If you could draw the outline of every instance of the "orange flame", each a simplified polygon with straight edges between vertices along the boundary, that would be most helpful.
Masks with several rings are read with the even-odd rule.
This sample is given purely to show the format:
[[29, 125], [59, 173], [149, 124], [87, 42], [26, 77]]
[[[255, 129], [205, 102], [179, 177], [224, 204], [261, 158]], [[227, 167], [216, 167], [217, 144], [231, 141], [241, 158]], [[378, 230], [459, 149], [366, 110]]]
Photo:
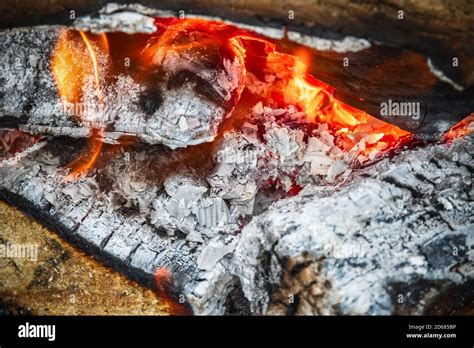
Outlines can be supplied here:
[[82, 46], [78, 44], [72, 32], [70, 31], [62, 30], [59, 36], [52, 57], [52, 62], [51, 67], [58, 91], [59, 94], [62, 100], [73, 103], [79, 102], [82, 95], [82, 90], [83, 80], [89, 70], [89, 64], [86, 59], [81, 59], [84, 53]]
[[71, 168], [71, 172], [67, 175], [66, 180], [74, 181], [79, 177], [87, 174], [94, 165], [99, 157], [103, 146], [103, 142], [99, 136], [99, 131], [95, 129], [93, 131], [93, 136], [89, 139], [88, 144], [87, 150], [76, 159], [67, 166]]
[[95, 83], [95, 87], [98, 89], [100, 84], [99, 71], [99, 69], [96, 54], [92, 46], [92, 45], [88, 39], [86, 34], [82, 31], [79, 32], [86, 46], [93, 64], [94, 72]]
[[[61, 99], [68, 102], [75, 103], [81, 102], [85, 77], [93, 73], [95, 87], [98, 92], [99, 101], [103, 101], [103, 95], [100, 89], [101, 83], [99, 65], [96, 50], [93, 44], [86, 33], [80, 31], [79, 34], [82, 40], [83, 46], [75, 38], [72, 32], [68, 31], [64, 31], [60, 34], [52, 60], [52, 71]], [[73, 180], [85, 174], [92, 168], [99, 157], [102, 146], [102, 142], [100, 139], [100, 130], [92, 129], [92, 136], [88, 142], [88, 150], [67, 166], [72, 170], [65, 180]], [[100, 53], [109, 54], [109, 46], [106, 34], [101, 34], [98, 43], [101, 49]], [[90, 70], [90, 64], [87, 59], [77, 58], [86, 55], [88, 55], [92, 64], [92, 72]], [[87, 115], [74, 115], [82, 118]]]
[[[275, 95], [281, 95], [283, 106], [291, 105], [295, 106], [304, 113], [306, 122], [328, 124], [337, 136], [344, 149], [349, 150], [364, 136], [371, 135], [378, 140], [378, 144], [370, 143], [365, 151], [370, 151], [370, 147], [389, 148], [410, 134], [397, 127], [376, 119], [362, 111], [349, 106], [335, 99], [332, 87], [316, 79], [308, 73], [311, 60], [308, 51], [299, 50], [291, 54], [280, 52], [276, 43], [251, 31], [240, 29], [222, 22], [196, 19], [157, 18], [155, 22], [158, 29], [155, 34], [150, 35], [138, 55], [139, 63], [146, 69], [137, 69], [136, 74], [148, 73], [146, 67], [155, 67], [161, 63], [165, 54], [171, 49], [192, 59], [197, 56], [206, 55], [206, 49], [212, 49], [223, 54], [230, 51], [234, 58], [238, 60], [244, 69], [236, 97], [238, 101], [242, 92], [249, 82], [245, 79], [248, 72], [263, 71], [276, 77], [275, 81], [270, 82], [266, 81], [268, 94], [263, 93], [257, 96], [265, 103], [272, 103]], [[52, 69], [60, 96], [67, 101], [76, 102], [81, 101], [85, 78], [93, 74], [99, 100], [103, 100], [101, 85], [105, 72], [98, 58], [103, 54], [110, 56], [109, 40], [106, 34], [94, 36], [83, 32], [76, 33], [70, 31], [61, 34], [52, 59]], [[100, 131], [94, 132], [95, 135], [89, 146], [90, 152], [88, 160], [84, 162], [85, 155], [81, 157], [80, 166], [72, 171], [73, 176], [84, 174], [92, 167], [99, 156], [101, 148], [99, 137]], [[128, 50], [128, 46], [124, 45], [120, 50]], [[260, 46], [259, 52], [254, 46]], [[83, 59], [86, 54], [89, 59]], [[109, 58], [108, 63], [114, 62]]]
[[469, 134], [474, 131], [474, 113], [473, 113], [468, 116], [452, 127], [444, 136], [444, 141], [448, 142], [449, 143], [453, 141], [455, 139], [466, 135]]

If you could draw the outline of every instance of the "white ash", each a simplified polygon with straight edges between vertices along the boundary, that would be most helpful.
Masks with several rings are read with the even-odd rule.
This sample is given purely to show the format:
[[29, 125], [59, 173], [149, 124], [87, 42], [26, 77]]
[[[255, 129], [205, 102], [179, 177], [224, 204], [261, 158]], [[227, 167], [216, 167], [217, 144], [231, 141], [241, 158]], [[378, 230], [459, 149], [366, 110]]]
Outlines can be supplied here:
[[[86, 17], [77, 19], [74, 24], [76, 29], [96, 32], [121, 31], [129, 33], [138, 32], [149, 32], [151, 26], [154, 26], [153, 17], [176, 17], [175, 12], [156, 9], [152, 9], [139, 4], [125, 4], [109, 3], [99, 11], [99, 18]], [[232, 21], [221, 17], [200, 15], [186, 14], [184, 18], [194, 18], [215, 21], [219, 21], [275, 39], [284, 39], [286, 34], [289, 39], [293, 41], [321, 51], [350, 52], [358, 52], [372, 46], [368, 40], [349, 36], [339, 40], [327, 39], [304, 34], [290, 30], [285, 33], [285, 29], [275, 27], [251, 25]]]
[[164, 144], [171, 148], [183, 147], [213, 140], [218, 126], [226, 114], [224, 110], [196, 94], [192, 83], [187, 83], [181, 87], [170, 90], [161, 90], [164, 97], [163, 102], [151, 116], [144, 116], [138, 104], [143, 88], [129, 76], [120, 75], [115, 83], [99, 94], [104, 96], [100, 98], [95, 89], [91, 88], [92, 80], [89, 81], [89, 85], [84, 88], [85, 104], [91, 106], [86, 109], [83, 122], [95, 128], [101, 129], [114, 128], [110, 135], [133, 135], [150, 144]]
[[99, 10], [99, 14], [108, 15], [123, 11], [129, 11], [146, 15], [150, 16], [150, 17], [159, 15], [161, 17], [174, 17], [175, 12], [171, 11], [161, 10], [150, 8], [137, 3], [124, 4], [111, 2], [105, 5], [104, 7]]
[[348, 36], [339, 40], [322, 38], [320, 37], [307, 35], [291, 30], [285, 31], [285, 28], [280, 28], [264, 26], [260, 26], [241, 23], [214, 16], [192, 15], [187, 15], [186, 18], [194, 18], [212, 20], [217, 20], [237, 27], [243, 29], [249, 30], [268, 37], [274, 39], [280, 40], [285, 38], [285, 34], [288, 39], [306, 46], [314, 48], [321, 51], [350, 52], [357, 52], [371, 47], [369, 40]]
[[93, 17], [88, 16], [77, 18], [74, 22], [72, 26], [75, 30], [88, 31], [93, 33], [112, 32], [123, 32], [128, 34], [141, 33], [152, 33], [156, 31], [156, 27], [153, 18], [140, 13], [136, 11], [122, 11], [118, 12], [99, 13], [99, 17]]
[[[371, 177], [358, 181], [327, 196], [322, 196], [310, 187], [299, 195], [276, 203], [266, 212], [244, 227], [232, 261], [233, 272], [242, 281], [243, 289], [254, 313], [284, 314], [291, 305], [287, 296], [298, 296], [300, 302], [295, 309], [296, 314], [374, 314], [383, 315], [399, 313], [421, 314], [426, 306], [417, 301], [417, 296], [425, 296], [427, 302], [442, 292], [444, 282], [460, 284], [474, 276], [472, 268], [466, 265], [472, 262], [472, 239], [468, 238], [473, 226], [472, 212], [474, 206], [463, 190], [471, 184], [464, 180], [471, 176], [466, 167], [450, 165], [445, 145], [435, 145], [427, 148], [404, 152], [393, 159], [386, 159], [363, 171]], [[430, 202], [440, 199], [440, 188], [449, 188], [453, 185], [458, 188], [451, 189], [450, 201], [456, 202], [456, 225], [444, 216], [445, 212], [434, 209]], [[344, 246], [357, 246], [347, 254], [338, 255], [337, 250]], [[468, 156], [461, 162], [468, 166], [473, 157]], [[397, 284], [407, 284], [407, 290], [397, 290]], [[401, 305], [396, 299], [402, 293], [405, 300]], [[276, 284], [280, 289], [271, 293], [271, 284]], [[451, 253], [454, 247], [461, 251], [456, 257]], [[422, 278], [424, 286], [416, 284]], [[262, 261], [269, 258], [267, 254], [272, 255], [269, 262]], [[463, 269], [460, 273], [453, 269]]]
[[237, 243], [237, 239], [232, 239], [232, 241], [226, 245], [222, 240], [214, 240], [212, 241], [204, 247], [197, 260], [197, 266], [201, 269], [208, 271], [212, 270], [216, 265], [217, 262], [221, 260], [224, 256], [233, 252]]
[[[1, 192], [7, 190], [27, 199], [45, 214], [53, 216], [76, 237], [85, 238], [102, 252], [151, 275], [159, 267], [167, 267], [183, 287], [184, 294], [197, 314], [223, 314], [226, 295], [240, 283], [254, 314], [284, 313], [288, 305], [274, 299], [283, 298], [290, 293], [297, 294], [301, 299], [297, 314], [392, 314], [398, 312], [396, 299], [390, 289], [397, 281], [409, 285], [410, 291], [407, 298], [415, 298], [423, 288], [416, 285], [416, 276], [427, 280], [431, 290], [425, 299], [435, 298], [444, 291], [437, 284], [461, 284], [473, 276], [466, 262], [472, 239], [464, 238], [472, 228], [472, 198], [468, 199], [472, 178], [466, 166], [472, 165], [472, 156], [460, 150], [466, 146], [461, 138], [450, 149], [443, 145], [433, 145], [424, 149], [410, 150], [358, 172], [344, 186], [327, 186], [308, 184], [296, 197], [284, 198], [270, 206], [269, 210], [253, 217], [241, 232], [237, 222], [209, 227], [199, 225], [199, 216], [199, 202], [218, 197], [228, 205], [231, 223], [238, 201], [248, 199], [248, 191], [234, 193], [226, 198], [213, 193], [214, 173], [237, 173], [230, 182], [261, 183], [258, 174], [249, 180], [244, 177], [245, 170], [260, 166], [256, 173], [281, 166], [280, 155], [284, 155], [283, 163], [304, 153], [307, 145], [293, 146], [299, 137], [292, 131], [280, 136], [284, 145], [274, 143], [271, 148], [280, 154], [270, 160], [260, 161], [257, 156], [263, 156], [270, 147], [254, 138], [255, 127], [250, 124], [241, 132], [231, 132], [218, 148], [222, 151], [228, 144], [245, 153], [246, 145], [252, 144], [258, 160], [241, 161], [238, 156], [230, 157], [230, 168], [216, 170], [207, 178], [201, 178], [191, 172], [181, 171], [168, 177], [163, 184], [145, 179], [142, 175], [147, 161], [160, 160], [164, 165], [171, 155], [169, 150], [150, 148], [144, 151], [125, 151], [112, 158], [106, 166], [75, 182], [64, 181], [65, 170], [59, 167], [57, 159], [44, 147], [21, 158], [18, 164], [0, 166]], [[338, 256], [337, 250], [330, 250], [332, 257], [328, 257], [327, 246], [361, 245], [360, 258]], [[313, 150], [331, 153], [326, 142], [330, 137], [320, 137], [310, 145]], [[460, 249], [459, 258], [432, 251], [443, 250], [443, 246], [456, 246]], [[421, 315], [427, 306], [411, 307], [407, 301], [407, 312]], [[100, 177], [105, 175], [113, 185], [107, 190], [101, 190]], [[438, 212], [430, 202], [439, 202], [450, 209]], [[305, 271], [290, 278], [291, 267]], [[453, 162], [452, 150], [460, 153], [457, 162]], [[160, 227], [170, 232], [165, 236], [156, 232]], [[163, 214], [150, 223], [152, 214]], [[136, 208], [136, 213], [126, 211], [127, 207]], [[185, 199], [190, 194], [196, 202]], [[179, 232], [185, 233], [185, 238], [179, 237]]]
[[358, 52], [371, 47], [369, 40], [357, 38], [351, 36], [345, 37], [341, 40], [331, 40], [308, 35], [302, 34], [298, 32], [290, 31], [287, 34], [289, 39], [300, 44], [310, 47], [314, 48], [320, 51], [333, 51], [341, 53], [346, 52]]
[[87, 127], [80, 128], [78, 127], [55, 127], [39, 125], [33, 125], [27, 124], [25, 125], [21, 125], [17, 128], [21, 131], [33, 134], [46, 134], [54, 136], [65, 136], [73, 138], [84, 138], [89, 137], [93, 134], [91, 128]]
[[464, 87], [463, 86], [458, 84], [451, 79], [447, 76], [446, 76], [444, 72], [436, 67], [433, 63], [430, 58], [428, 58], [427, 63], [431, 73], [436, 76], [439, 80], [449, 84], [456, 90], [459, 91], [463, 91]]

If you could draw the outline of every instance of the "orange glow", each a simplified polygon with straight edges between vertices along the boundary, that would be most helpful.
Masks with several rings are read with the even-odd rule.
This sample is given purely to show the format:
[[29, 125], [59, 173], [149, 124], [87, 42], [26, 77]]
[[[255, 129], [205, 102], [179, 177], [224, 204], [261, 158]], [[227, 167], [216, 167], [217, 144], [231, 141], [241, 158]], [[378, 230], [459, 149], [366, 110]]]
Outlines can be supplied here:
[[100, 84], [99, 69], [96, 55], [92, 46], [92, 45], [88, 39], [86, 34], [80, 30], [80, 34], [86, 46], [90, 56], [93, 66], [94, 70], [95, 86], [98, 89]]
[[448, 142], [448, 143], [452, 142], [456, 138], [464, 136], [474, 131], [474, 113], [473, 113], [466, 117], [450, 129], [444, 136], [444, 141]]
[[[221, 22], [190, 19], [158, 18], [155, 22], [162, 33], [158, 38], [152, 38], [142, 53], [142, 57], [147, 64], [159, 64], [170, 49], [181, 52], [187, 52], [192, 60], [192, 49], [196, 50], [195, 54], [202, 53], [203, 46], [214, 45], [218, 43], [222, 46], [230, 47], [233, 53], [246, 68], [244, 75], [249, 70], [249, 66], [264, 55], [265, 66], [261, 68], [271, 75], [276, 76], [276, 80], [267, 84], [268, 88], [265, 93], [259, 95], [263, 103], [271, 106], [274, 94], [282, 94], [284, 105], [295, 105], [305, 113], [307, 121], [314, 123], [326, 123], [340, 130], [347, 128], [345, 132], [341, 131], [341, 140], [349, 149], [365, 135], [374, 134], [381, 140], [380, 148], [388, 148], [396, 145], [403, 138], [409, 137], [410, 133], [373, 117], [334, 98], [334, 89], [328, 85], [308, 74], [311, 58], [307, 49], [300, 49], [290, 54], [279, 52], [277, 44], [255, 33], [234, 27]], [[263, 45], [263, 52], [253, 52], [251, 43], [257, 43]], [[250, 82], [246, 79], [241, 89], [247, 86]], [[366, 152], [370, 151], [373, 144], [367, 148]]]
[[67, 166], [72, 169], [66, 178], [66, 180], [75, 180], [79, 177], [87, 174], [94, 165], [99, 157], [103, 146], [103, 142], [101, 140], [99, 136], [99, 131], [93, 129], [93, 135], [88, 141], [88, 146], [87, 150], [71, 163]]
[[[358, 142], [368, 138], [377, 140], [367, 143], [362, 152], [367, 156], [373, 149], [387, 151], [411, 134], [335, 99], [333, 88], [308, 73], [311, 62], [310, 50], [305, 49], [297, 50], [291, 54], [280, 51], [277, 43], [256, 33], [235, 27], [222, 22], [197, 19], [155, 18], [155, 23], [158, 29], [138, 45], [120, 42], [113, 52], [127, 52], [127, 56], [136, 57], [137, 66], [131, 76], [139, 81], [158, 70], [166, 54], [179, 54], [182, 59], [195, 60], [204, 64], [223, 64], [227, 60], [239, 64], [243, 72], [239, 77], [237, 92], [232, 96], [234, 108], [245, 88], [266, 106], [273, 108], [295, 107], [299, 111], [300, 123], [321, 124], [328, 124], [330, 131], [334, 133], [337, 145], [347, 151], [351, 150]], [[111, 44], [109, 40], [114, 34], [105, 34], [95, 35], [72, 31], [61, 32], [52, 60], [52, 70], [61, 99], [71, 102], [80, 102], [87, 90], [86, 77], [93, 76], [94, 86], [98, 91], [98, 101], [102, 102], [107, 81], [106, 74], [112, 69]], [[92, 167], [99, 156], [102, 147], [98, 129], [90, 143], [90, 154], [81, 156], [80, 165], [70, 174], [74, 177], [85, 173]], [[256, 77], [266, 87], [262, 90], [252, 88]], [[77, 115], [83, 117], [88, 115]]]
[[62, 100], [72, 103], [76, 103], [81, 102], [85, 86], [85, 81], [88, 75], [93, 75], [95, 88], [99, 89], [101, 82], [101, 77], [105, 72], [100, 70], [99, 56], [104, 59], [108, 57], [109, 53], [109, 45], [106, 33], [99, 36], [93, 36], [80, 31], [62, 30], [59, 36], [52, 57], [52, 62], [51, 67], [54, 79], [60, 96]]
[[367, 114], [364, 112], [351, 107], [337, 100], [333, 96], [334, 91], [332, 87], [316, 79], [312, 76], [307, 74], [308, 68], [307, 62], [310, 60], [306, 55], [293, 56], [277, 52], [271, 52], [267, 58], [267, 65], [271, 70], [275, 72], [280, 79], [275, 87], [283, 91], [285, 103], [300, 106], [305, 113], [308, 120], [316, 123], [321, 122], [339, 125], [341, 127], [354, 127], [362, 123], [367, 123]]
[[63, 30], [60, 34], [53, 53], [51, 66], [53, 74], [59, 94], [62, 100], [73, 103], [79, 102], [82, 96], [83, 81], [89, 70], [90, 63], [87, 60], [82, 58], [84, 51], [83, 47], [77, 41], [70, 31]]
[[[104, 55], [109, 55], [109, 46], [106, 34], [102, 34], [98, 37], [96, 49], [86, 33], [80, 31], [79, 33], [81, 40], [80, 42], [74, 32], [70, 31], [62, 31], [59, 37], [52, 59], [52, 70], [58, 90], [58, 92], [62, 100], [72, 103], [77, 103], [81, 102], [85, 80], [88, 75], [93, 74], [94, 78], [94, 86], [98, 93], [99, 102], [103, 100], [103, 95], [100, 89], [101, 83], [101, 72], [99, 68], [98, 55], [97, 51]], [[72, 169], [70, 173], [67, 177], [66, 180], [74, 180], [81, 176], [86, 174], [92, 168], [99, 157], [102, 147], [102, 142], [99, 135], [101, 131], [94, 129], [91, 137], [88, 142], [88, 150], [67, 166]], [[87, 115], [72, 115], [75, 117], [83, 118]]]
[[110, 52], [109, 45], [107, 37], [105, 33], [102, 33], [100, 36], [104, 50], [106, 50], [104, 51], [108, 53]]

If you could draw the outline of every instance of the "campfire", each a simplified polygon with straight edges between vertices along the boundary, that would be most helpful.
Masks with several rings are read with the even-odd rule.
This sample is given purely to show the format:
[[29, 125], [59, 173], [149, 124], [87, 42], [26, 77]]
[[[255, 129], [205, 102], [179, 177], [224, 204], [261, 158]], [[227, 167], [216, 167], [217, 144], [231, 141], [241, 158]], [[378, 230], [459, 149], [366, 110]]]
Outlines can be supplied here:
[[[473, 93], [457, 91], [430, 72], [428, 63], [417, 53], [400, 52], [425, 79], [418, 84], [423, 92], [406, 102], [383, 99], [378, 114], [372, 114], [374, 101], [368, 99], [366, 90], [346, 78], [346, 56], [364, 57], [396, 49], [372, 46], [365, 40], [352, 38], [330, 43], [341, 52], [303, 44], [317, 40], [289, 31], [276, 38], [271, 28], [245, 25], [203, 16], [179, 18], [154, 9], [106, 7], [98, 18], [79, 18], [72, 27], [42, 26], [1, 31], [5, 49], [0, 52], [1, 62], [7, 62], [22, 46], [27, 68], [2, 72], [0, 119], [0, 197], [56, 230], [68, 240], [99, 256], [105, 263], [155, 289], [176, 314], [190, 313], [203, 314], [374, 314], [455, 312], [454, 303], [439, 300], [447, 293], [458, 294], [473, 280], [469, 263], [469, 232], [472, 225], [472, 109], [465, 107], [456, 115], [423, 112], [423, 103], [439, 93], [464, 99]], [[379, 72], [364, 70], [364, 74], [376, 77]], [[425, 298], [427, 306], [413, 304]], [[408, 300], [397, 303], [400, 295]]]

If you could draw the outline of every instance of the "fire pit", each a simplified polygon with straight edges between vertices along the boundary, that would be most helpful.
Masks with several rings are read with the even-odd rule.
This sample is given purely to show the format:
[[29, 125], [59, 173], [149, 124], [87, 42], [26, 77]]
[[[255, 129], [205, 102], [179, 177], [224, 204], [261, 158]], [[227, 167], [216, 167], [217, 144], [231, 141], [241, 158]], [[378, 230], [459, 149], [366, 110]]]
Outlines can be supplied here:
[[0, 198], [16, 206], [111, 267], [156, 290], [176, 314], [464, 314], [473, 299], [472, 239], [473, 221], [472, 159], [473, 91], [467, 80], [442, 72], [425, 54], [352, 37], [340, 40], [324, 39], [292, 30], [239, 23], [220, 18], [169, 12], [135, 5], [108, 4], [93, 16], [76, 17], [70, 26], [52, 25], [15, 28], [0, 32], [0, 99], [1, 154], [0, 171]]

